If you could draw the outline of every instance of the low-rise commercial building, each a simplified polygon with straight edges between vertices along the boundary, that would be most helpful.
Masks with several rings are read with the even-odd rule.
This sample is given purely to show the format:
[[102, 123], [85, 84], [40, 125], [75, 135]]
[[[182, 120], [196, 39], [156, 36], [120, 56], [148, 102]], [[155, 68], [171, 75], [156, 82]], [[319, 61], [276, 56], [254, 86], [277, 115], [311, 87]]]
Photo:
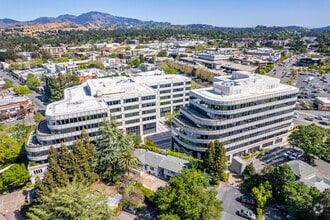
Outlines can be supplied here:
[[315, 99], [317, 103], [318, 107], [318, 110], [323, 111], [330, 111], [330, 97], [316, 97]]
[[31, 100], [27, 97], [25, 96], [19, 96], [11, 94], [7, 95], [0, 95], [0, 121], [3, 120], [21, 115], [26, 115], [34, 110], [33, 109], [33, 108]]
[[284, 144], [288, 135], [288, 131], [291, 125], [297, 96], [298, 89], [289, 85], [279, 84], [281, 80], [262, 75], [257, 75], [241, 71], [237, 71], [231, 75], [215, 77], [213, 83], [213, 87], [191, 90], [189, 98], [189, 105], [180, 109], [180, 115], [172, 119], [172, 143], [175, 150], [191, 154], [199, 158], [203, 158], [208, 145], [211, 141], [218, 140], [224, 143], [227, 153], [227, 158], [230, 162], [232, 157], [250, 153], [265, 147]]

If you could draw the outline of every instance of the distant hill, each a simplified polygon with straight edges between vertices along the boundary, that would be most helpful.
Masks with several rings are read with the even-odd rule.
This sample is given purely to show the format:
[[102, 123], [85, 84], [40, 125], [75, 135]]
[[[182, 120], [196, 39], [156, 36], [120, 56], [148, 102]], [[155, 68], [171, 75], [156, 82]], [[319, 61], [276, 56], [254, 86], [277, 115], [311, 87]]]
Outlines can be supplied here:
[[17, 25], [44, 24], [52, 22], [67, 22], [84, 25], [85, 24], [109, 25], [121, 26], [138, 25], [150, 25], [154, 24], [159, 25], [165, 24], [168, 25], [171, 23], [166, 22], [144, 21], [136, 19], [116, 16], [111, 15], [106, 13], [91, 11], [92, 12], [85, 13], [78, 16], [70, 15], [67, 14], [56, 17], [40, 17], [34, 20], [28, 21], [18, 21], [6, 18], [4, 19], [0, 19], [0, 28], [4, 28]]
[[319, 30], [330, 31], [330, 26], [325, 26], [327, 27], [314, 28], [311, 30]]

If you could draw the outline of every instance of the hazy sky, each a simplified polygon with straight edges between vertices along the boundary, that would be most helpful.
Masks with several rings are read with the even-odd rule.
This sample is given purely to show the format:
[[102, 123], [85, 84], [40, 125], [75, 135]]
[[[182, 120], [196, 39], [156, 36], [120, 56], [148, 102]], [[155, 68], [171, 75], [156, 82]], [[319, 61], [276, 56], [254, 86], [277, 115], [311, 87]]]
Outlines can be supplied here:
[[79, 15], [91, 11], [98, 11], [108, 13], [117, 16], [135, 18], [143, 20], [164, 21], [174, 24], [207, 24], [226, 27], [253, 27], [257, 25], [278, 26], [296, 25], [307, 27], [321, 27], [330, 25], [330, 0], [0, 0], [0, 18], [9, 18], [22, 21], [34, 19], [41, 16], [54, 17], [63, 14], [68, 14]]

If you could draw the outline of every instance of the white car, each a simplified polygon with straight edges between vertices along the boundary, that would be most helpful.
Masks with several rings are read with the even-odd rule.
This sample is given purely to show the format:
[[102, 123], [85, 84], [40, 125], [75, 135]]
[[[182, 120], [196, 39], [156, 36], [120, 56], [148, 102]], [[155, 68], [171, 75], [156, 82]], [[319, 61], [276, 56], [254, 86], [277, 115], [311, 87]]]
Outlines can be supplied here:
[[245, 210], [241, 209], [236, 213], [239, 215], [245, 218], [249, 219], [254, 220], [256, 219], [256, 215], [250, 211], [249, 210]]
[[15, 121], [15, 118], [10, 118], [5, 120], [7, 121], [5, 122], [11, 122]]

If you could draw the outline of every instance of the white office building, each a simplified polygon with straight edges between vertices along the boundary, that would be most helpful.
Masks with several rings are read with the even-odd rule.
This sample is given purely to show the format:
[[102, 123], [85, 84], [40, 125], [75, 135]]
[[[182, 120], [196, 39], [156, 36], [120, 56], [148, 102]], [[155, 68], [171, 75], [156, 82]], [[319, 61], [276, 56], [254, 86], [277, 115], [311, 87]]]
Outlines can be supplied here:
[[172, 120], [172, 143], [175, 150], [181, 151], [202, 158], [204, 155], [210, 141], [218, 140], [224, 143], [226, 148], [228, 161], [231, 161], [233, 156], [238, 156], [271, 146], [278, 145], [285, 143], [291, 124], [297, 97], [298, 89], [288, 85], [280, 84], [280, 80], [262, 75], [255, 75], [248, 72], [238, 71], [230, 75], [218, 77], [214, 78], [213, 87], [191, 90], [188, 105], [180, 109], [180, 115], [176, 117]]
[[100, 136], [99, 130], [99, 126], [105, 118], [109, 120], [111, 116], [115, 118], [120, 128], [124, 129], [130, 133], [136, 133], [142, 135], [147, 135], [157, 132], [157, 121], [168, 112], [172, 112], [179, 109], [188, 103], [189, 91], [191, 90], [190, 79], [180, 75], [151, 75], [129, 78], [123, 77], [92, 79], [80, 85], [66, 89], [64, 92], [64, 99], [48, 105], [45, 112], [46, 120], [39, 123], [38, 127], [34, 133], [30, 136], [26, 149], [28, 159], [32, 161], [46, 162], [50, 146], [57, 148], [63, 143], [69, 147], [80, 137], [82, 129], [86, 129], [92, 141], [96, 139]]

